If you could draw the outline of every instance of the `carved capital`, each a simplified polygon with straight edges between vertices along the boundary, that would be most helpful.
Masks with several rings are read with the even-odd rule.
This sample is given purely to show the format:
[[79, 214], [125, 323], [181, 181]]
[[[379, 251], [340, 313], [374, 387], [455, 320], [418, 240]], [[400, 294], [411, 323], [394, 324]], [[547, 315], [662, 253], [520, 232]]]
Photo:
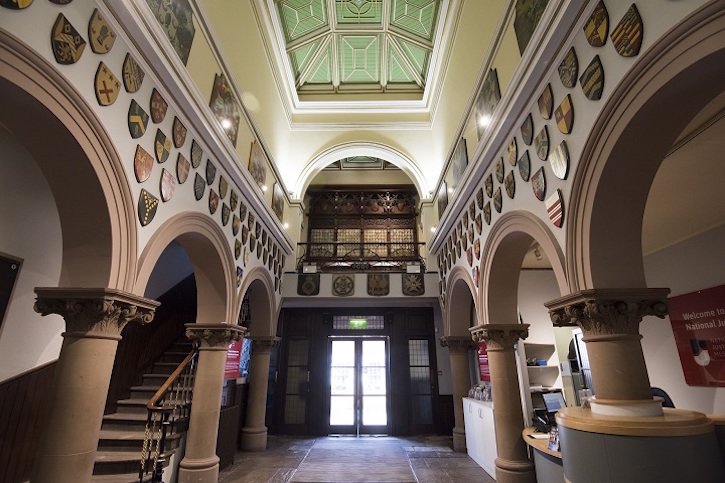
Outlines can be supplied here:
[[188, 339], [192, 340], [196, 340], [200, 342], [200, 349], [212, 349], [227, 350], [229, 343], [233, 340], [241, 340], [244, 336], [247, 330], [245, 327], [235, 325], [223, 324], [209, 324], [194, 323], [190, 324], [185, 324], [186, 330], [185, 334]]
[[601, 289], [582, 291], [547, 303], [552, 321], [555, 326], [570, 326], [577, 325], [581, 327], [585, 337], [598, 336], [624, 335], [633, 336], [639, 334], [639, 324], [643, 317], [652, 315], [663, 319], [669, 311], [667, 297], [670, 289]]
[[485, 341], [487, 345], [487, 351], [493, 351], [512, 350], [519, 339], [527, 339], [529, 324], [481, 324], [469, 329], [472, 335], [474, 341]]
[[278, 346], [281, 339], [277, 337], [271, 336], [259, 336], [251, 338], [252, 342], [252, 356], [256, 353], [269, 352], [274, 348]]
[[147, 299], [123, 292], [115, 290], [101, 288], [96, 289], [66, 288], [35, 288], [37, 297], [34, 306], [34, 310], [44, 316], [51, 314], [61, 315], [66, 321], [66, 335], [77, 337], [92, 337], [118, 339], [124, 327], [130, 322], [148, 323], [152, 321], [159, 302]]
[[450, 354], [467, 354], [469, 349], [474, 348], [475, 344], [474, 340], [470, 337], [454, 336], [448, 336], [446, 337], [442, 337], [439, 339], [441, 347], [448, 347]]

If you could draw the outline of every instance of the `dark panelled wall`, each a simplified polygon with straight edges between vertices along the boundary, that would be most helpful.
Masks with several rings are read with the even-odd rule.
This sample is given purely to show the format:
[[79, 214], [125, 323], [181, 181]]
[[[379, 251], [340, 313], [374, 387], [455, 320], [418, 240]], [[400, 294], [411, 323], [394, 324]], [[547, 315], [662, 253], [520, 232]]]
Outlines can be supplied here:
[[53, 362], [16, 378], [0, 384], [0, 483], [15, 483], [29, 480], [33, 461], [38, 445], [42, 428], [46, 418], [50, 400], [50, 389], [56, 364]]

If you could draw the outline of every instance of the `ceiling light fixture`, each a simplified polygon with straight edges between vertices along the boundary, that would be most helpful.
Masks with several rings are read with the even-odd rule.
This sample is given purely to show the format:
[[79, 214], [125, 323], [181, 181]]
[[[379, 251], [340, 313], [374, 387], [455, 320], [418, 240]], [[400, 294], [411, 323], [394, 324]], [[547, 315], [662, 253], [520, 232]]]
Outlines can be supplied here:
[[228, 119], [224, 119], [221, 121], [221, 125], [224, 129], [228, 129], [232, 127], [232, 124], [230, 120]]

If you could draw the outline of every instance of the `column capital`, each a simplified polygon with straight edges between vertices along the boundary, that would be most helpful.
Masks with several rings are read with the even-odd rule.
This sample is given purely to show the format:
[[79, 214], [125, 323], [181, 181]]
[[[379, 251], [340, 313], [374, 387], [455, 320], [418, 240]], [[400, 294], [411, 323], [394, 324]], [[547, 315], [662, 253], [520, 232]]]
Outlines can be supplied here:
[[480, 324], [469, 329], [472, 335], [473, 341], [485, 341], [487, 344], [487, 351], [493, 351], [512, 350], [519, 339], [524, 339], [528, 337], [528, 332], [529, 324]]
[[475, 344], [474, 340], [470, 337], [462, 336], [442, 336], [439, 340], [441, 347], [447, 347], [452, 354], [467, 354], [469, 349], [474, 348]]
[[191, 340], [198, 340], [201, 344], [200, 349], [204, 349], [227, 350], [229, 343], [233, 340], [237, 341], [242, 339], [247, 331], [246, 327], [236, 325], [224, 324], [213, 324], [192, 323], [185, 324], [186, 330], [185, 336]]
[[253, 355], [255, 351], [258, 353], [263, 352], [270, 352], [273, 348], [278, 346], [281, 340], [279, 337], [271, 336], [256, 336], [252, 337], [251, 336], [252, 344]]
[[639, 335], [639, 324], [643, 317], [652, 315], [663, 319], [669, 312], [667, 296], [671, 290], [667, 288], [654, 288], [652, 289], [594, 289], [577, 292], [546, 303], [554, 326], [580, 326], [585, 336], [600, 336], [623, 335], [634, 336]]
[[65, 288], [39, 287], [35, 289], [37, 299], [34, 305], [34, 310], [44, 316], [51, 314], [61, 315], [66, 321], [66, 330], [63, 336], [120, 339], [122, 330], [129, 322], [136, 321], [146, 324], [152, 321], [159, 302], [128, 293], [113, 289], [103, 288]]

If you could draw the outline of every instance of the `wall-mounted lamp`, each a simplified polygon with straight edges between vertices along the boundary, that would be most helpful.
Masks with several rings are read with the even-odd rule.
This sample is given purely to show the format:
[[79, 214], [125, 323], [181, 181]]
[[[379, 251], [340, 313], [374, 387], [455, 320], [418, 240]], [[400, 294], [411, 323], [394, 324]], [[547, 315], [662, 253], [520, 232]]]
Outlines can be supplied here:
[[267, 185], [262, 185], [261, 188], [263, 192], [266, 192], [268, 188]]
[[283, 225], [284, 229], [288, 229], [289, 228], [289, 224], [288, 222], [284, 222]]
[[543, 257], [539, 247], [539, 245], [536, 245], [533, 252], [535, 257], [537, 261], [541, 261]]
[[432, 233], [435, 233], [437, 231], [437, 227], [433, 226], [434, 227], [430, 227], [432, 228], [430, 229]]

